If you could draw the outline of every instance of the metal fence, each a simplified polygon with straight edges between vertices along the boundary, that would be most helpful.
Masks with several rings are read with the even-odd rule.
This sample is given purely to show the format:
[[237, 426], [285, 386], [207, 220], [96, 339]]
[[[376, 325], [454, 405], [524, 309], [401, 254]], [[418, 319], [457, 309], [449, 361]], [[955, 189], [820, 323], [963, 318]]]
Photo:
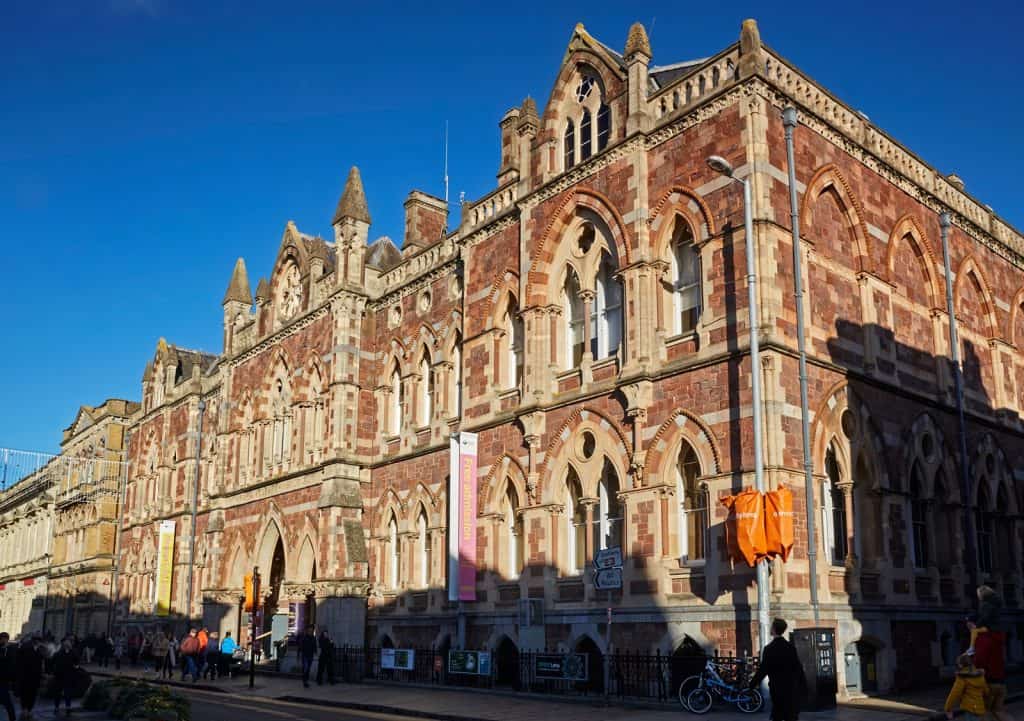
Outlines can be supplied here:
[[[449, 667], [449, 649], [420, 648], [402, 649], [412, 651], [411, 668], [385, 668], [382, 663], [382, 648], [375, 647], [339, 646], [335, 653], [335, 671], [339, 680], [357, 682], [367, 679], [404, 683], [495, 688], [554, 695], [601, 696], [605, 694], [605, 661], [608, 665], [608, 695], [619, 698], [663, 702], [676, 702], [679, 686], [685, 678], [702, 672], [707, 657], [652, 654], [628, 650], [616, 651], [606, 657], [595, 649], [569, 654], [551, 651], [515, 651], [491, 652], [489, 673], [483, 675], [452, 672]], [[757, 669], [757, 658], [712, 657], [725, 681], [745, 683]], [[559, 667], [570, 677], [557, 677]]]

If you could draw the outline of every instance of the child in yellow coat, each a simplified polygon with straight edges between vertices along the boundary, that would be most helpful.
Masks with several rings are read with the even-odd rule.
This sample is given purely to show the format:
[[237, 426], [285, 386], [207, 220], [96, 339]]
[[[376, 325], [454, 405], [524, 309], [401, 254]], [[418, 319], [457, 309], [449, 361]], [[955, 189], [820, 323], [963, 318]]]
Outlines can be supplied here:
[[972, 655], [964, 654], [957, 658], [957, 672], [954, 683], [945, 704], [945, 711], [948, 719], [953, 719], [955, 710], [959, 707], [963, 714], [964, 721], [979, 721], [985, 716], [986, 710], [985, 700], [988, 694], [988, 686], [985, 680], [984, 672], [974, 667]]

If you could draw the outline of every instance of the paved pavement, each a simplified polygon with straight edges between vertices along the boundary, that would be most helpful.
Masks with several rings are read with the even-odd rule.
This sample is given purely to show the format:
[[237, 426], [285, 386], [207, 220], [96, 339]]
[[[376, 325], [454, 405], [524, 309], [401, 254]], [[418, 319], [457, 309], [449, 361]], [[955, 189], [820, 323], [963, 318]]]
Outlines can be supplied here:
[[[304, 689], [298, 678], [269, 675], [257, 675], [255, 689], [249, 690], [247, 678], [224, 679], [199, 685], [185, 684], [187, 693], [195, 696], [193, 707], [195, 721], [231, 718], [222, 714], [232, 706], [246, 710], [236, 718], [252, 721], [259, 719], [319, 718], [357, 719], [430, 718], [445, 721], [664, 721], [685, 714], [679, 706], [605, 705], [601, 700], [563, 700], [547, 696], [380, 683], [342, 684]], [[947, 689], [938, 688], [902, 699], [868, 699], [844, 704], [833, 710], [800, 714], [803, 721], [922, 721], [941, 709]], [[764, 714], [749, 716], [727, 706], [716, 707], [709, 716], [717, 721], [738, 721], [742, 719], [763, 718]], [[142, 676], [138, 670], [124, 670], [125, 675]]]

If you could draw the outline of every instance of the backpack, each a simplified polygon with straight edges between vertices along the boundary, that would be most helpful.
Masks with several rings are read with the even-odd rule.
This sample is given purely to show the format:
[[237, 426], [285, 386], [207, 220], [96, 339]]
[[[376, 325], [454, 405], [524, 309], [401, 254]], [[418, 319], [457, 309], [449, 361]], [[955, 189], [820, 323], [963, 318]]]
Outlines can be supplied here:
[[197, 654], [199, 650], [199, 642], [197, 638], [192, 636], [187, 636], [181, 643], [180, 649], [182, 654], [188, 656]]

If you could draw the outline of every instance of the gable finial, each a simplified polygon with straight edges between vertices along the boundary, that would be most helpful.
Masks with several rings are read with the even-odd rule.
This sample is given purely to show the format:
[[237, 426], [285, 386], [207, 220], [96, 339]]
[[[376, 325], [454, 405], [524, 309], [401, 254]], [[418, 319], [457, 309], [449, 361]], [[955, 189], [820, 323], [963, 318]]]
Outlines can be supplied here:
[[627, 38], [624, 55], [627, 61], [633, 56], [640, 54], [645, 55], [649, 60], [652, 56], [652, 53], [649, 39], [643, 24], [639, 22], [635, 22], [630, 28]]
[[370, 224], [371, 220], [358, 166], [353, 166], [348, 175], [344, 189], [337, 206], [332, 223], [336, 224], [344, 218], [349, 218]]

